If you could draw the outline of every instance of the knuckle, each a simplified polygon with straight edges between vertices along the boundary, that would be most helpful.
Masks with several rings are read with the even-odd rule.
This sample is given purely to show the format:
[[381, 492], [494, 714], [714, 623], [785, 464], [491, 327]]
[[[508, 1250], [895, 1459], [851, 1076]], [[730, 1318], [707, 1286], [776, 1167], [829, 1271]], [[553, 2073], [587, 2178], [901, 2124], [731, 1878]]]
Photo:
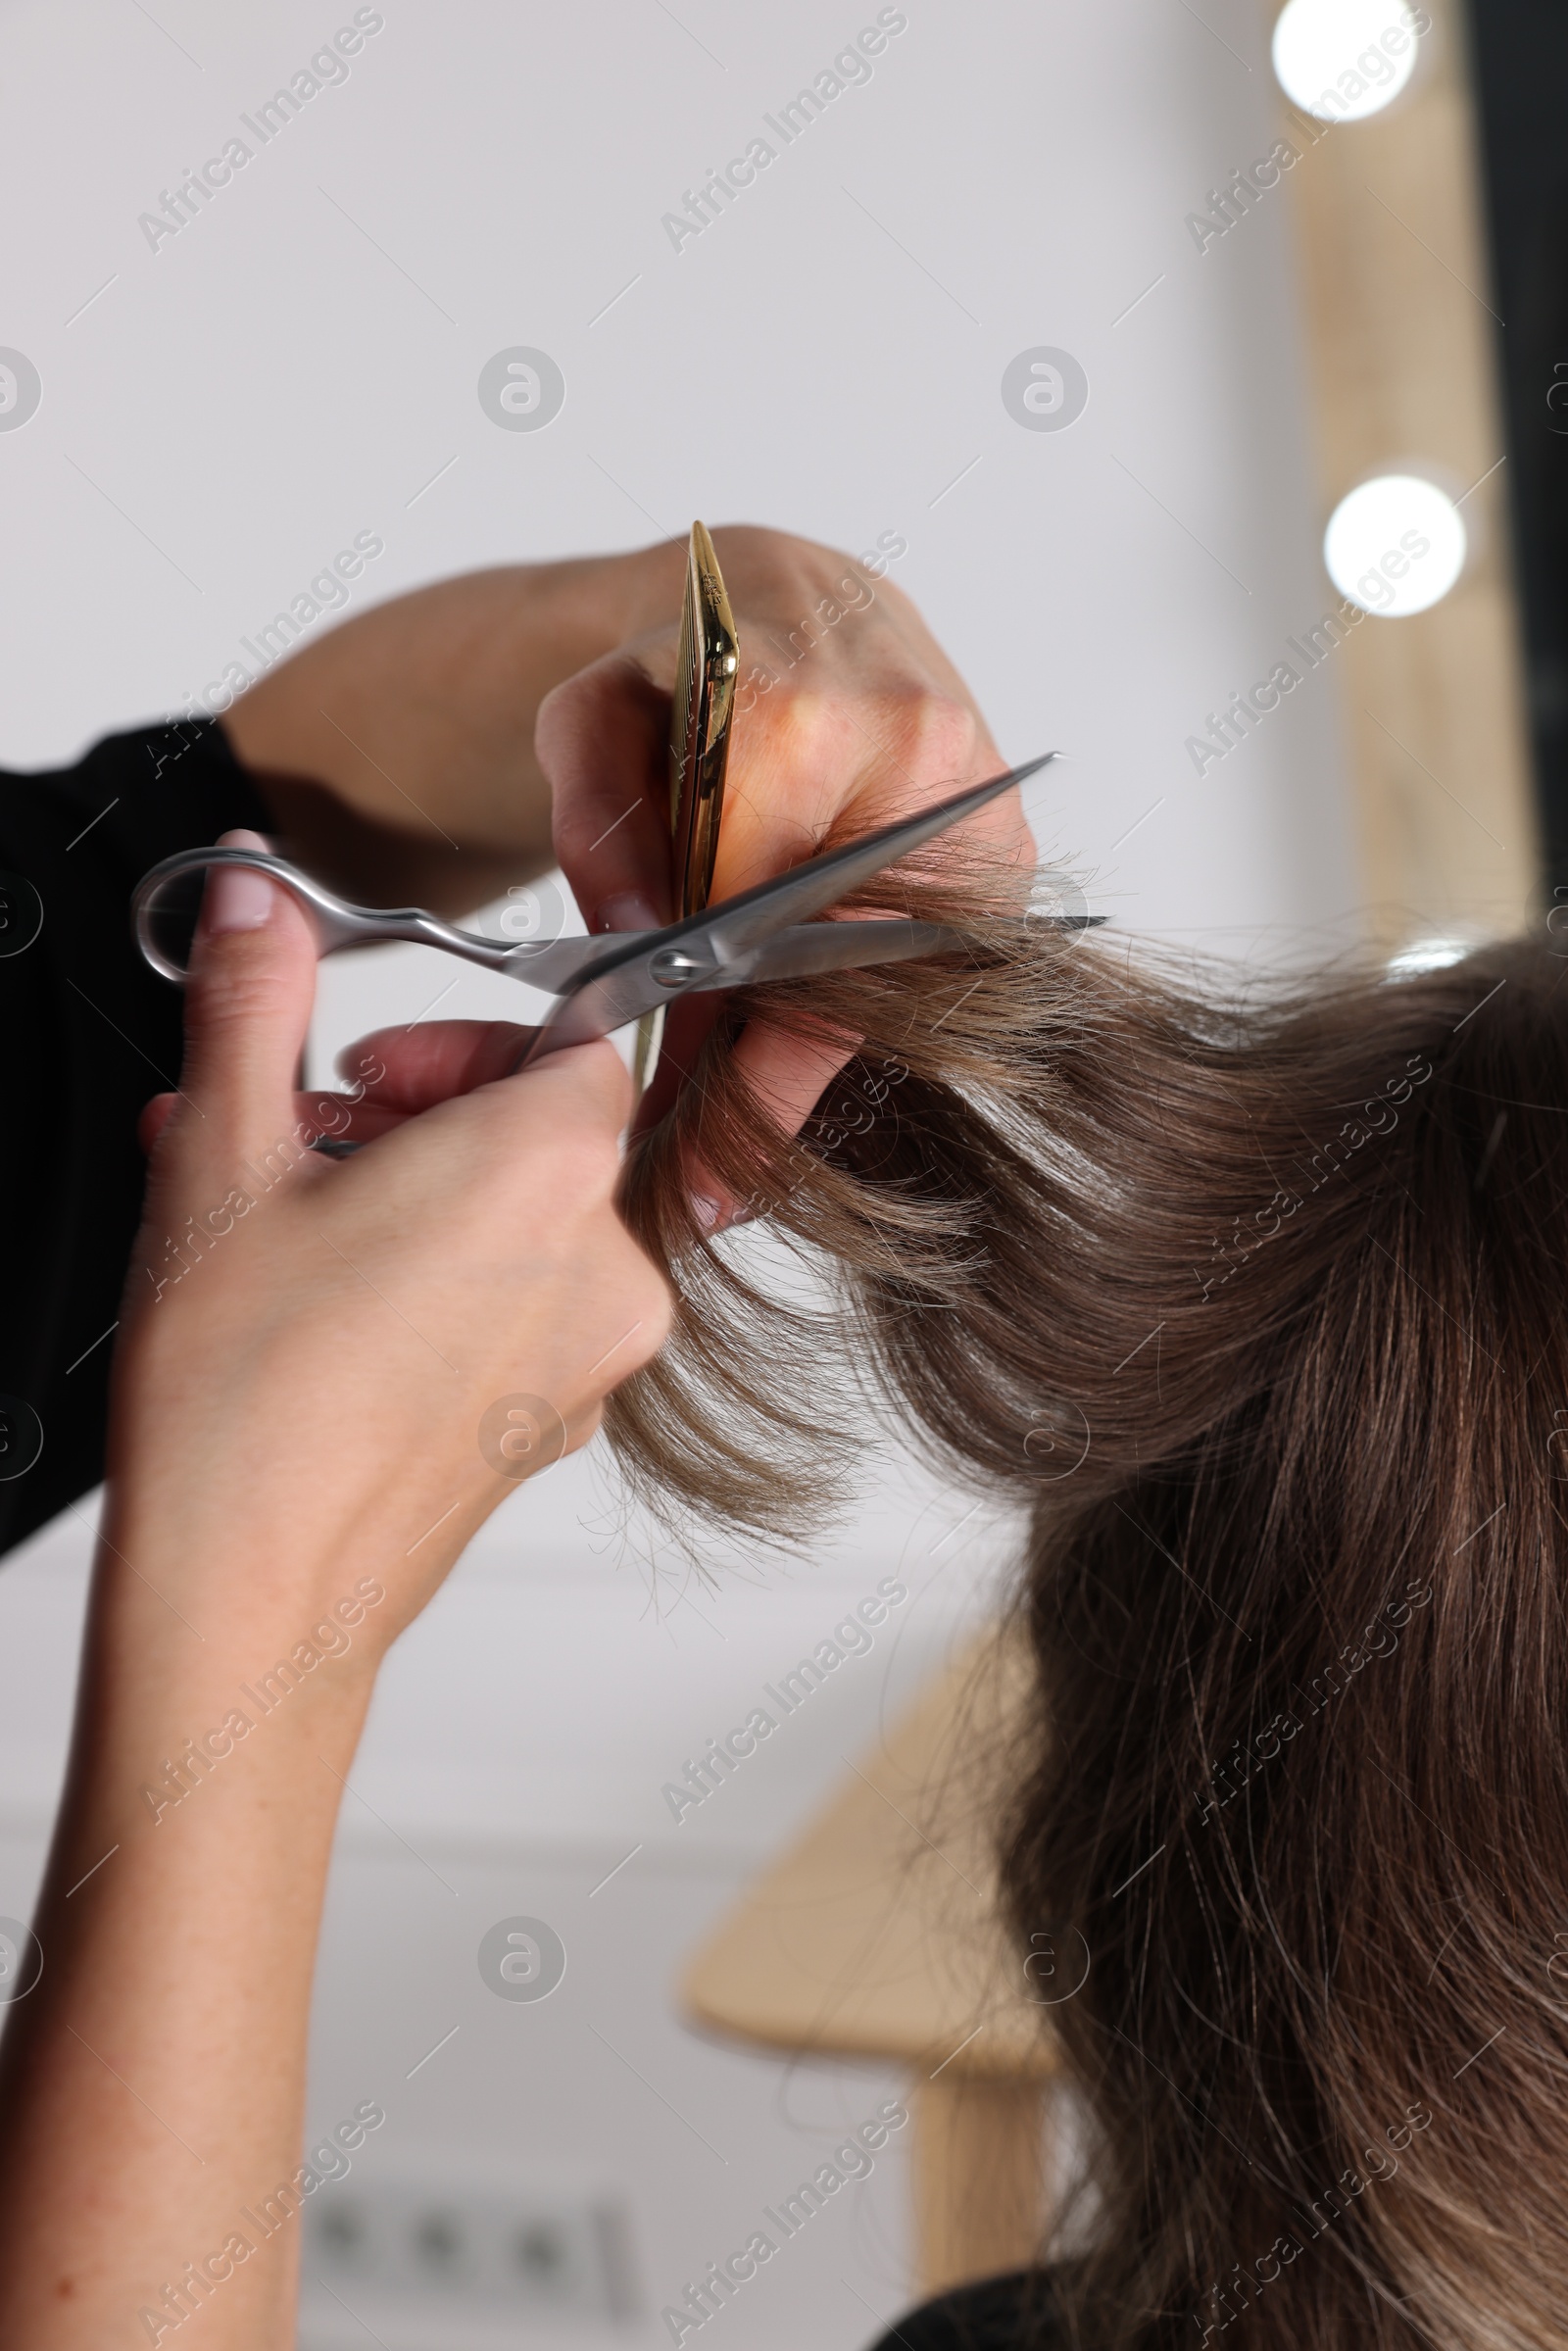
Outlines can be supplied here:
[[[772, 526], [746, 522], [714, 525], [712, 533], [715, 549], [738, 557], [764, 559], [795, 550], [805, 543]], [[665, 544], [680, 545], [672, 541]]]
[[757, 705], [756, 723], [749, 728], [745, 754], [747, 766], [759, 768], [764, 777], [825, 779], [848, 747], [863, 742], [850, 722], [841, 700], [786, 673], [778, 682], [778, 689]]
[[674, 1302], [671, 1288], [644, 1252], [628, 1240], [623, 1292], [626, 1312], [636, 1318], [636, 1329], [617, 1376], [624, 1377], [650, 1360], [665, 1343], [673, 1324]]
[[547, 759], [552, 750], [565, 743], [574, 743], [582, 727], [589, 722], [608, 690], [600, 664], [595, 663], [555, 684], [539, 703], [535, 722], [535, 749]]
[[865, 768], [868, 734], [878, 747], [877, 769], [911, 778], [920, 786], [969, 778], [978, 764], [982, 732], [976, 714], [963, 700], [917, 679], [881, 685], [859, 695], [853, 710], [848, 697], [805, 678], [785, 675], [774, 692], [760, 698], [748, 723], [744, 757], [746, 777], [761, 786], [787, 782], [802, 817], [808, 821], [812, 808], [798, 798], [805, 785], [819, 786], [824, 810], [833, 799], [832, 779]]
[[598, 1210], [611, 1199], [618, 1179], [620, 1162], [617, 1137], [613, 1130], [601, 1120], [581, 1117], [563, 1122], [550, 1144], [550, 1182], [563, 1206]]
[[467, 1162], [461, 1177], [460, 1196], [467, 1212], [478, 1220], [477, 1229], [504, 1238], [527, 1235], [527, 1253], [534, 1262], [557, 1260], [577, 1252], [585, 1220], [592, 1220], [610, 1201], [620, 1170], [616, 1136], [607, 1124], [577, 1114], [568, 1106], [535, 1107], [533, 1129], [522, 1128], [504, 1106], [479, 1105]]
[[978, 750], [979, 728], [974, 711], [957, 697], [921, 685], [896, 697], [888, 714], [894, 740], [893, 747], [903, 763], [922, 781], [965, 775]]
[[552, 843], [559, 864], [569, 870], [586, 859], [604, 835], [615, 812], [612, 804], [613, 794], [601, 785], [575, 779], [556, 791], [552, 810]]
[[654, 1353], [669, 1335], [674, 1315], [674, 1296], [671, 1284], [642, 1252], [638, 1251], [641, 1262], [641, 1301], [645, 1310], [645, 1328], [650, 1334], [649, 1352]]
[[292, 1008], [298, 984], [293, 972], [280, 963], [268, 939], [260, 934], [235, 933], [209, 944], [198, 980], [198, 1020], [209, 1027], [269, 1023]]

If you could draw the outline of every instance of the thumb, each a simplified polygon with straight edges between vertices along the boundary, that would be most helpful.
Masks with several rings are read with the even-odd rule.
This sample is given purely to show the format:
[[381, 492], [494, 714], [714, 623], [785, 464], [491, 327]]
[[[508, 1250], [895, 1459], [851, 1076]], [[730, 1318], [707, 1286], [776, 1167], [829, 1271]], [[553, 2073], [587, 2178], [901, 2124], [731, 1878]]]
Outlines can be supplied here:
[[[315, 998], [317, 948], [308, 920], [290, 894], [257, 870], [233, 865], [211, 870], [197, 927], [185, 1001], [185, 1045], [178, 1110], [168, 1140], [180, 1160], [188, 1153], [225, 1178], [236, 1161], [289, 1134], [295, 1122], [294, 1082]], [[225, 833], [220, 846], [265, 849], [267, 844], [253, 832]]]

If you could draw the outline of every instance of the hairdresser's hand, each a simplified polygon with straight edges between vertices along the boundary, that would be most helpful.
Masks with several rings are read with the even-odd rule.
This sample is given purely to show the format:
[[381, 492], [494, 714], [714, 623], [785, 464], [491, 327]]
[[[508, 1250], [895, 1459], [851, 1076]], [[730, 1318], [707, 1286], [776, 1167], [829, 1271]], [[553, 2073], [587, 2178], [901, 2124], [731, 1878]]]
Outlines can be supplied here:
[[[432, 1105], [339, 1163], [302, 1149], [292, 1084], [314, 994], [316, 952], [295, 905], [261, 876], [232, 869], [215, 878], [186, 1003], [187, 1048], [178, 1102], [155, 1108], [146, 1220], [134, 1253], [114, 1373], [109, 1490], [91, 1600], [70, 1775], [35, 1927], [43, 1974], [8, 2014], [0, 2067], [0, 2339], [47, 2351], [171, 2339], [193, 2318], [207, 2351], [276, 2351], [292, 2342], [301, 2223], [278, 2220], [346, 2165], [337, 2139], [302, 2155], [306, 2029], [319, 1915], [335, 1824], [379, 1660], [519, 1473], [517, 1438], [555, 1453], [590, 1434], [607, 1391], [656, 1349], [666, 1324], [665, 1292], [611, 1207], [629, 1085], [611, 1047], [581, 1048]], [[355, 2110], [368, 2129], [388, 2118], [373, 2101]]]
[[[855, 836], [1002, 769], [1004, 763], [969, 693], [906, 598], [884, 573], [904, 545], [893, 533], [858, 562], [774, 531], [731, 526], [713, 536], [739, 631], [741, 666], [713, 899], [722, 899], [787, 869], [828, 843]], [[671, 920], [666, 745], [686, 548], [682, 542], [647, 552], [628, 641], [550, 694], [540, 709], [536, 750], [554, 791], [556, 852], [591, 930], [650, 927]], [[736, 1048], [755, 1087], [788, 1132], [797, 1131], [852, 1049], [812, 1045], [753, 1023]], [[998, 844], [1025, 874], [1035, 854], [1016, 794], [971, 818], [965, 834]], [[646, 1108], [666, 1107], [668, 1062], [689, 1059], [695, 1038], [680, 1033], [694, 1012], [706, 1027], [710, 1003], [673, 1008], [666, 1034], [664, 1080]], [[714, 1201], [714, 1222], [727, 1216], [731, 1203]]]
[[380, 1647], [414, 1615], [481, 1521], [514, 1487], [514, 1467], [480, 1430], [499, 1397], [544, 1397], [550, 1457], [592, 1434], [606, 1394], [656, 1350], [666, 1325], [664, 1289], [611, 1206], [630, 1089], [608, 1044], [573, 1050], [435, 1106], [350, 1160], [334, 1161], [302, 1148], [292, 1080], [314, 996], [315, 951], [294, 903], [257, 875], [221, 875], [214, 896], [237, 926], [206, 935], [187, 1000], [187, 1050], [181, 1096], [158, 1132], [117, 1362], [111, 1469], [121, 1548], [205, 1635], [218, 1615], [294, 1631], [368, 1573], [388, 1587], [374, 1629]]
[[[666, 744], [686, 545], [673, 541], [617, 556], [498, 568], [431, 585], [352, 617], [281, 661], [223, 713], [224, 731], [258, 780], [286, 845], [322, 877], [370, 904], [417, 901], [456, 913], [540, 872], [551, 860], [552, 791], [555, 846], [591, 929], [625, 929], [669, 918]], [[790, 866], [833, 837], [848, 837], [996, 770], [1004, 763], [965, 687], [886, 569], [904, 551], [893, 532], [858, 561], [776, 531], [734, 525], [713, 533], [741, 634], [742, 664], [715, 894], [723, 897]], [[785, 1127], [797, 1129], [846, 1055], [756, 1029], [743, 1036], [737, 1053]], [[967, 830], [1030, 863], [1034, 851], [1015, 799], [974, 817]], [[666, 1078], [692, 1053], [710, 1005], [674, 1006], [666, 1034]], [[644, 1110], [664, 1106], [657, 1088]]]

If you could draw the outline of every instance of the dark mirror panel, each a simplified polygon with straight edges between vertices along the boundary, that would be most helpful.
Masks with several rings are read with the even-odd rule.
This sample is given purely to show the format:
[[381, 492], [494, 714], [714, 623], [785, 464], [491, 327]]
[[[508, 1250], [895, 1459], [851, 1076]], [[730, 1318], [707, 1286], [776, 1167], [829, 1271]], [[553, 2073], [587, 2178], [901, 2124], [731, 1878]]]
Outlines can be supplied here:
[[1470, 19], [1473, 69], [1483, 144], [1483, 169], [1510, 473], [1515, 565], [1520, 588], [1529, 713], [1549, 884], [1568, 885], [1568, 12], [1555, 0], [1472, 0]]

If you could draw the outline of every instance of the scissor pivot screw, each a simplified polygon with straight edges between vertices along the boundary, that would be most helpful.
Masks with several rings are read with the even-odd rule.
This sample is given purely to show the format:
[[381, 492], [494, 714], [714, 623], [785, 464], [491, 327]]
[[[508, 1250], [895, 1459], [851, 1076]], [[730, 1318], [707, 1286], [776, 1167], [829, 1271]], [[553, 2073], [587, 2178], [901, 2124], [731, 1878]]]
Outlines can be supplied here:
[[703, 960], [678, 948], [667, 948], [655, 955], [649, 966], [651, 975], [658, 984], [671, 988], [680, 987], [701, 976], [708, 967]]

